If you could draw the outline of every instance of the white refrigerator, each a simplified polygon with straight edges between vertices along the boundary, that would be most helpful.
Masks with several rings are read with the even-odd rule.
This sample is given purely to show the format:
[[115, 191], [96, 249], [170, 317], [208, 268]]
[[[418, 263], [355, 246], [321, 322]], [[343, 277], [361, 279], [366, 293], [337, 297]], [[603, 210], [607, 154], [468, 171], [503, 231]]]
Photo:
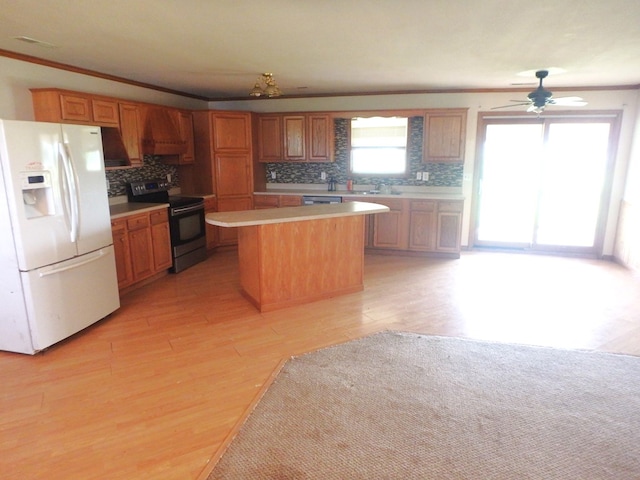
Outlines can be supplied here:
[[65, 125], [49, 123], [0, 120], [0, 350], [33, 354], [66, 338], [107, 316], [120, 307], [100, 129], [94, 126]]

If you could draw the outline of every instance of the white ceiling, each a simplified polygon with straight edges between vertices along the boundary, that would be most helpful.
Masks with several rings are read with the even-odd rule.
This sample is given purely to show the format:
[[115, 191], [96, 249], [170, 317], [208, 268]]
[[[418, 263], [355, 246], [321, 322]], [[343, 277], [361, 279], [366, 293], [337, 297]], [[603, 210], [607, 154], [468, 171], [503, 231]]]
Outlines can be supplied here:
[[[212, 99], [246, 96], [261, 72], [272, 72], [284, 95], [294, 96], [462, 89], [505, 89], [522, 82], [536, 84], [535, 76], [519, 77], [517, 72], [552, 67], [566, 69], [566, 73], [551, 76], [544, 81], [547, 88], [640, 85], [640, 0], [623, 0], [253, 0], [0, 0], [0, 49], [45, 59]], [[55, 45], [50, 48], [13, 39], [22, 35]]]

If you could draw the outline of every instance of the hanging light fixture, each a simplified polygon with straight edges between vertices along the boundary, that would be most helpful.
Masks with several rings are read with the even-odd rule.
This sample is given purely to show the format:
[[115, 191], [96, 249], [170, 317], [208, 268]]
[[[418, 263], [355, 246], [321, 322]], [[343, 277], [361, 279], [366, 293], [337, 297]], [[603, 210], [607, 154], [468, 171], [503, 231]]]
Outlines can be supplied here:
[[[259, 77], [256, 82], [252, 90], [250, 91], [249, 95], [255, 97], [259, 97], [263, 96], [270, 97], [277, 97], [283, 94], [273, 78], [273, 73], [264, 73], [261, 78]], [[261, 86], [261, 82], [265, 85], [263, 89]]]

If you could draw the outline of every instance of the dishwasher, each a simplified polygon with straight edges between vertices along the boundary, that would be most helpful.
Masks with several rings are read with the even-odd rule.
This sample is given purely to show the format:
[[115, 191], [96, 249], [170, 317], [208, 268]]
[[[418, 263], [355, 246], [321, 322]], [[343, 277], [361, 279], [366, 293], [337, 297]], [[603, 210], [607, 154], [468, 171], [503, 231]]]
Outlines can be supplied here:
[[320, 195], [318, 196], [303, 196], [303, 205], [308, 206], [306, 205], [327, 204], [342, 203], [342, 196], [324, 196]]

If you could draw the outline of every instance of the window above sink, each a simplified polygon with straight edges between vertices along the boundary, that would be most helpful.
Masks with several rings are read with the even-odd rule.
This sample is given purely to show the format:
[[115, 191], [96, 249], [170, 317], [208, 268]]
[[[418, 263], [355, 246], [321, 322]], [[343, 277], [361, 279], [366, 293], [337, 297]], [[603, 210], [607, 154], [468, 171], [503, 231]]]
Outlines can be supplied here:
[[389, 117], [374, 116], [376, 117], [357, 117], [351, 119], [350, 152], [350, 175], [406, 176], [407, 170], [407, 162], [408, 117]]

